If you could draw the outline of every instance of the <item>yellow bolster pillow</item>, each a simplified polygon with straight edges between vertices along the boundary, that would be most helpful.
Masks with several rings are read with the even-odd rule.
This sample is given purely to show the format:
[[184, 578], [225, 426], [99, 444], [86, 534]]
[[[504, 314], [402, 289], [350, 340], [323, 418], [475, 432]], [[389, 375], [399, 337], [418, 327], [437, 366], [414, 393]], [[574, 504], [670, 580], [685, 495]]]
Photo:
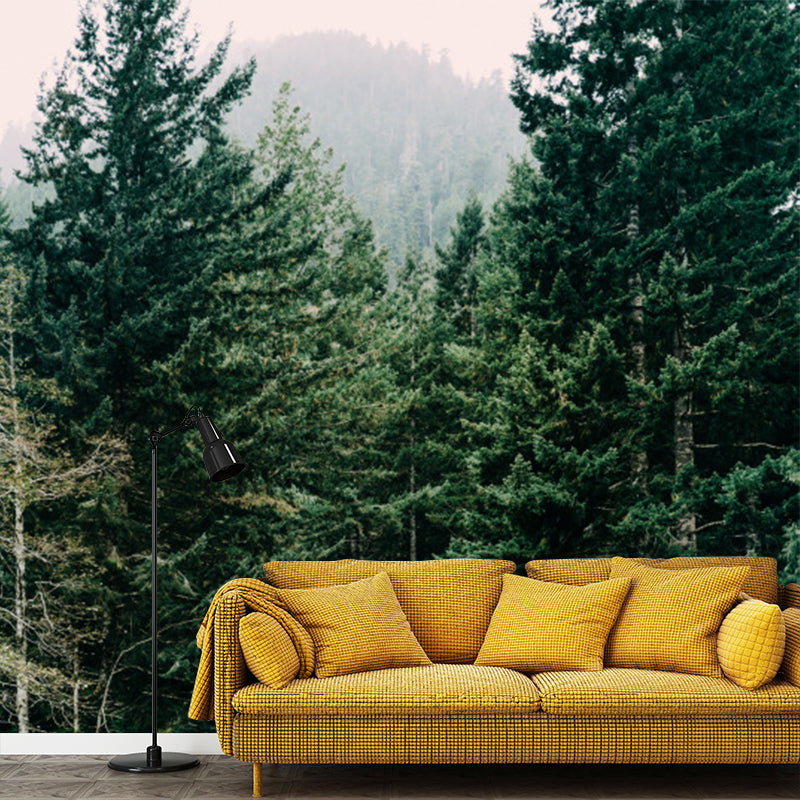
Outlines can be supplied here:
[[253, 612], [242, 617], [239, 624], [239, 638], [243, 654], [249, 670], [259, 681], [274, 689], [282, 689], [297, 676], [300, 670], [300, 659], [291, 638], [282, 625], [271, 615], [259, 612]]
[[747, 598], [732, 609], [722, 622], [717, 637], [717, 652], [721, 668], [727, 677], [743, 688], [753, 690], [771, 681], [777, 673], [783, 660], [786, 635], [780, 608], [776, 605], [753, 599]]

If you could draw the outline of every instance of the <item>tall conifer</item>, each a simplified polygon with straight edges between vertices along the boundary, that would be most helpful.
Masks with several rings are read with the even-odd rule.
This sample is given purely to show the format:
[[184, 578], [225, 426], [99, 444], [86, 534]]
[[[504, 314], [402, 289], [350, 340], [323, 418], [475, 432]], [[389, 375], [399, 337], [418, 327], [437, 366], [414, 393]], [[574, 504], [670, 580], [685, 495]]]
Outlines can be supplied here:
[[[553, 0], [555, 33], [536, 25], [526, 53], [518, 57], [512, 96], [540, 168], [517, 164], [489, 235], [494, 272], [512, 267], [516, 275], [518, 320], [501, 328], [510, 337], [522, 326], [537, 344], [518, 345], [516, 368], [528, 361], [523, 352], [538, 353], [544, 403], [532, 411], [543, 418], [527, 448], [523, 439], [505, 450], [505, 470], [524, 457], [537, 480], [559, 483], [570, 474], [568, 452], [579, 456], [589, 482], [573, 474], [569, 547], [591, 551], [623, 545], [635, 550], [780, 553], [789, 520], [786, 503], [795, 492], [787, 471], [761, 467], [790, 455], [797, 446], [797, 292], [796, 189], [800, 176], [796, 154], [798, 13], [786, 0], [747, 3]], [[544, 549], [557, 548], [569, 531], [546, 513], [521, 525]], [[621, 378], [616, 367], [586, 381], [609, 358], [624, 369]], [[749, 502], [755, 512], [745, 517], [734, 509]], [[731, 482], [738, 484], [739, 501], [731, 499]]]
[[[53, 83], [45, 87], [38, 101], [41, 118], [21, 178], [34, 186], [48, 186], [46, 199], [35, 205], [26, 225], [11, 233], [12, 246], [27, 276], [25, 308], [30, 322], [19, 344], [33, 370], [42, 377], [55, 378], [72, 400], [66, 405], [54, 394], [42, 401], [58, 422], [58, 432], [77, 459], [86, 456], [90, 439], [110, 432], [126, 437], [133, 461], [129, 483], [106, 484], [89, 509], [63, 499], [56, 524], [65, 530], [70, 520], [80, 520], [84, 542], [104, 569], [104, 584], [87, 604], [104, 617], [84, 622], [105, 631], [104, 643], [92, 660], [93, 679], [109, 699], [97, 716], [98, 726], [132, 730], [147, 725], [147, 713], [139, 701], [138, 667], [149, 672], [147, 639], [149, 576], [135, 567], [149, 551], [149, 430], [167, 427], [181, 419], [188, 405], [205, 403], [202, 380], [183, 395], [165, 366], [191, 330], [192, 321], [213, 313], [206, 288], [227, 266], [227, 249], [239, 226], [279, 191], [279, 185], [256, 189], [249, 181], [255, 167], [250, 153], [230, 146], [222, 132], [225, 115], [247, 92], [255, 67], [253, 61], [222, 76], [230, 36], [220, 42], [206, 63], [197, 63], [198, 36], [187, 31], [187, 14], [176, 0], [107, 0], [87, 3], [81, 10], [77, 37]], [[167, 559], [201, 531], [204, 513], [194, 503], [183, 504], [194, 511], [190, 524], [174, 532], [170, 505], [164, 508], [160, 527], [162, 556]], [[174, 608], [166, 601], [162, 607], [167, 625], [175, 612], [178, 636], [189, 642], [193, 625], [180, 608], [185, 590], [173, 587]], [[47, 524], [44, 519], [30, 519], [31, 526]], [[180, 588], [180, 573], [169, 571]], [[191, 474], [201, 478], [193, 461]]]

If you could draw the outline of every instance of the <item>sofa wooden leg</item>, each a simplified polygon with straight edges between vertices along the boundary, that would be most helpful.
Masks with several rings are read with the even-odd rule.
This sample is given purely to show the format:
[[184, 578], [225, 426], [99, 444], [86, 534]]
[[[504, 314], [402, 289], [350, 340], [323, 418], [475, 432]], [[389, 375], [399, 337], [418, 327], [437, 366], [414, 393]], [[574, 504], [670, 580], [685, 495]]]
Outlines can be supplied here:
[[262, 798], [262, 763], [253, 763], [253, 792], [252, 796], [255, 798]]

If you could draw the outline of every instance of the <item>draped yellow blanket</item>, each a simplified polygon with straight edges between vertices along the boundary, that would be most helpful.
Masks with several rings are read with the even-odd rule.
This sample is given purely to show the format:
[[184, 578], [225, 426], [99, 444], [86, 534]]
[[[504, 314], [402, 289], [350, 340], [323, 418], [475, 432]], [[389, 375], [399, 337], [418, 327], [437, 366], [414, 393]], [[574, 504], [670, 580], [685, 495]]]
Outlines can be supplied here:
[[229, 581], [217, 591], [197, 633], [196, 641], [201, 653], [188, 716], [196, 720], [214, 720], [214, 629], [215, 617], [223, 599], [234, 594], [242, 600], [247, 610], [268, 613], [280, 622], [295, 644], [301, 662], [300, 675], [313, 672], [313, 645], [307, 632], [286, 611], [278, 590], [260, 579], [242, 578]]

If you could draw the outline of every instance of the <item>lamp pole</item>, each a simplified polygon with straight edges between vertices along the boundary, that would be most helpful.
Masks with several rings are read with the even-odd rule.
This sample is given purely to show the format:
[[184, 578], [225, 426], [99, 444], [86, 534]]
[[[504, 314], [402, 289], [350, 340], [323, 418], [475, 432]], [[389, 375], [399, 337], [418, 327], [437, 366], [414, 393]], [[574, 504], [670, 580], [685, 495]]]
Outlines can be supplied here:
[[158, 556], [157, 533], [157, 478], [158, 446], [157, 439], [151, 436], [152, 447], [151, 464], [151, 544], [152, 554], [151, 577], [152, 596], [151, 601], [151, 625], [152, 635], [151, 639], [152, 679], [151, 687], [152, 695], [151, 701], [152, 743], [147, 752], [148, 765], [160, 766], [161, 760], [160, 749], [157, 744], [158, 715], [157, 710], [157, 646], [158, 592], [157, 560]]
[[158, 587], [157, 564], [158, 547], [157, 542], [157, 492], [158, 444], [163, 437], [196, 424], [206, 445], [203, 455], [204, 464], [211, 480], [216, 482], [224, 480], [241, 472], [245, 465], [235, 447], [229, 442], [222, 438], [212, 420], [198, 408], [191, 408], [180, 424], [165, 431], [152, 431], [149, 437], [152, 446], [151, 459], [151, 671], [151, 704], [152, 744], [146, 748], [146, 754], [138, 753], [116, 756], [107, 763], [109, 767], [118, 771], [143, 773], [176, 771], [197, 766], [200, 762], [196, 756], [182, 753], [163, 752], [157, 741], [158, 718], [157, 701], [157, 665]]

